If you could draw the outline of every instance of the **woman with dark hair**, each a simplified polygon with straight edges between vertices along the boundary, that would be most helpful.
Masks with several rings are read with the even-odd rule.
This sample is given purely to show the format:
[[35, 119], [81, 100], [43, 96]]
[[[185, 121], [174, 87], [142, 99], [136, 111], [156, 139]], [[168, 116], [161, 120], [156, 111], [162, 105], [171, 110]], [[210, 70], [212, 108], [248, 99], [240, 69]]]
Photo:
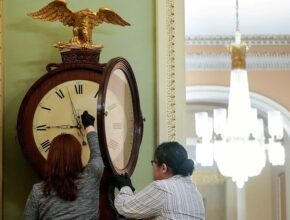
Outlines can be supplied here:
[[87, 165], [83, 168], [81, 157], [82, 148], [80, 143], [72, 134], [62, 134], [54, 138], [51, 144], [47, 159], [47, 174], [45, 180], [39, 183], [34, 184], [26, 203], [23, 219], [27, 220], [42, 219], [77, 219], [81, 220], [88, 219], [98, 219], [99, 213], [99, 186], [104, 166], [99, 147], [98, 137], [93, 126], [96, 119], [85, 111], [81, 116], [83, 125], [87, 134], [87, 138], [90, 149], [90, 157]]
[[194, 170], [194, 163], [188, 156], [184, 147], [177, 142], [166, 142], [158, 146], [155, 151], [154, 158], [151, 162], [153, 167], [154, 181], [138, 193], [134, 193], [134, 188], [128, 175], [121, 175], [113, 177], [113, 183], [120, 191], [116, 197], [114, 203], [117, 210], [120, 214], [128, 218], [143, 219], [147, 219], [148, 218], [158, 220], [164, 219], [184, 220], [188, 219], [197, 220], [205, 220], [205, 211], [202, 197], [191, 177]]

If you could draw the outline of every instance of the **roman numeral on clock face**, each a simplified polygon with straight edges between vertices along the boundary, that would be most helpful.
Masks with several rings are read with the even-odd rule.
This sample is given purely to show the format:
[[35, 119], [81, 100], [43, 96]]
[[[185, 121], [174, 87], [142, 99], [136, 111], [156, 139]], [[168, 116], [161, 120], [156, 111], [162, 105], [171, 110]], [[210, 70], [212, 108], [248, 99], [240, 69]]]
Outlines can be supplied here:
[[121, 129], [122, 127], [121, 128], [122, 124], [118, 122], [117, 122], [112, 124], [114, 130], [115, 129]]
[[95, 99], [98, 95], [99, 91], [100, 90], [98, 90], [94, 96]]
[[107, 107], [107, 109], [110, 111], [117, 107], [117, 104], [115, 103], [112, 104]]
[[46, 125], [38, 125], [40, 126], [36, 126], [36, 130], [39, 131], [45, 131], [46, 129]]
[[41, 143], [42, 150], [43, 149], [46, 153], [48, 150], [50, 145], [50, 141], [49, 140], [45, 140], [45, 141]]
[[62, 91], [61, 90], [60, 88], [59, 90], [55, 91], [56, 95], [61, 99], [63, 99], [65, 97]]
[[51, 111], [51, 109], [45, 106], [41, 103], [39, 105], [40, 109], [41, 108], [48, 111]]
[[83, 94], [83, 85], [79, 83], [78, 83], [75, 85], [74, 86], [76, 94]]
[[108, 145], [111, 149], [116, 150], [118, 147], [118, 142], [112, 139], [111, 138], [108, 144]]

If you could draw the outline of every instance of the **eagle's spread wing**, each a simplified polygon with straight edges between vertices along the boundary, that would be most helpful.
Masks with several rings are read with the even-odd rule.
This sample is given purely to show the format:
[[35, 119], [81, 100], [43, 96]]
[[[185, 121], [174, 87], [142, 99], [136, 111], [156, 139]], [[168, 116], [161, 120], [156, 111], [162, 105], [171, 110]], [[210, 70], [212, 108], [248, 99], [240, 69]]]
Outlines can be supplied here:
[[33, 18], [48, 21], [59, 21], [63, 23], [64, 25], [73, 26], [74, 26], [75, 23], [74, 14], [72, 11], [67, 8], [66, 4], [67, 3], [60, 0], [55, 0], [36, 12], [29, 13], [26, 15], [33, 17]]
[[117, 25], [126, 26], [130, 26], [130, 24], [122, 18], [116, 13], [108, 8], [100, 8], [97, 12], [94, 21], [94, 25], [96, 26], [104, 22], [113, 24]]

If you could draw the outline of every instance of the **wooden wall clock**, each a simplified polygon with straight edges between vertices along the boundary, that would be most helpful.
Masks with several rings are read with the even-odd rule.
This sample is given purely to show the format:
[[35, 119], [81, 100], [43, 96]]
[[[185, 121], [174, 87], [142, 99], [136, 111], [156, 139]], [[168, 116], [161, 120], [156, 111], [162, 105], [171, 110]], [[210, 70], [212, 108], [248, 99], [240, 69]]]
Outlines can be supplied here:
[[46, 159], [52, 139], [61, 133], [69, 133], [75, 136], [83, 146], [82, 160], [84, 165], [88, 162], [89, 154], [89, 149], [80, 117], [84, 110], [88, 110], [89, 113], [96, 116], [96, 123], [102, 156], [105, 164], [105, 170], [101, 181], [100, 200], [100, 219], [117, 219], [118, 217], [113, 205], [114, 190], [110, 184], [108, 176], [112, 174], [120, 174], [126, 172], [130, 175], [133, 173], [137, 160], [143, 133], [143, 122], [137, 85], [132, 68], [126, 59], [119, 57], [112, 59], [106, 64], [99, 64], [100, 49], [74, 49], [61, 53], [62, 63], [58, 64], [52, 63], [47, 65], [47, 73], [37, 80], [27, 92], [20, 106], [17, 123], [17, 131], [19, 142], [24, 153], [40, 176], [44, 176]]

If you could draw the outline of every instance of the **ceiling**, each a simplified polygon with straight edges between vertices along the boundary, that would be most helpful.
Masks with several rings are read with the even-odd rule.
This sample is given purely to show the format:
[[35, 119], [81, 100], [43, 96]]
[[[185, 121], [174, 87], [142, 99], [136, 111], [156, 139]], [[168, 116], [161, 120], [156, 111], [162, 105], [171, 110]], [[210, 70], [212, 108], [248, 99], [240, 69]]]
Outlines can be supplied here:
[[[204, 0], [200, 1], [196, 0], [185, 0], [185, 32], [186, 36], [215, 35], [233, 35], [236, 28], [236, 0], [222, 0], [218, 1], [214, 0]], [[239, 23], [241, 35], [290, 35], [290, 0], [239, 0]]]

